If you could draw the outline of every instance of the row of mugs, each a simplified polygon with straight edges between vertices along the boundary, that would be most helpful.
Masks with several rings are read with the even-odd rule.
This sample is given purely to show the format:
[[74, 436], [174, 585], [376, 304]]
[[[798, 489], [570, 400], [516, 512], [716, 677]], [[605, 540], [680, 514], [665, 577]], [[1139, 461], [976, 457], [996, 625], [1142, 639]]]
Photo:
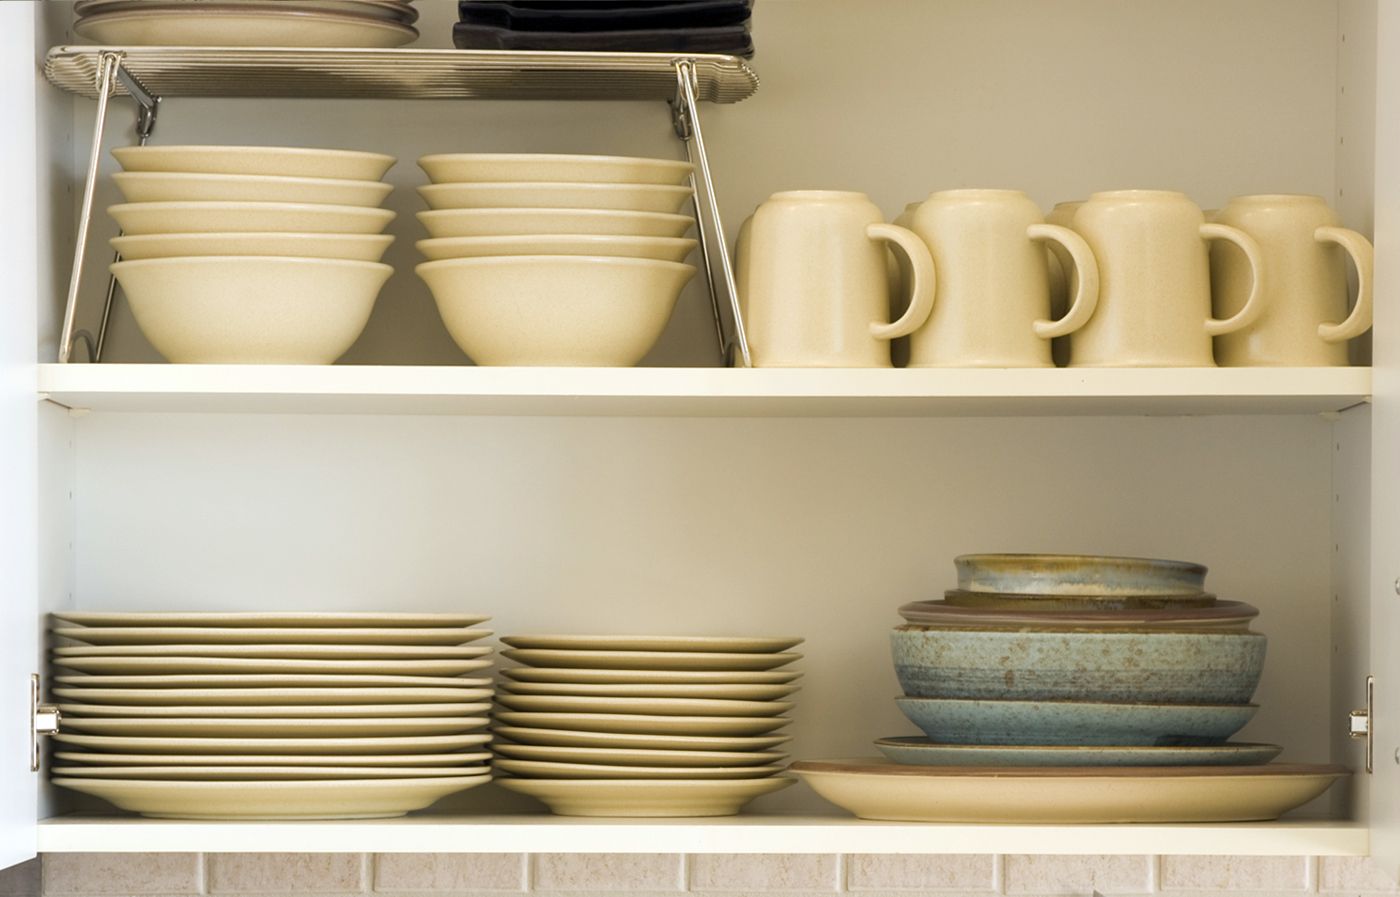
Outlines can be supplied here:
[[[1346, 341], [1365, 332], [1371, 324], [1372, 246], [1361, 234], [1340, 227], [1337, 216], [1320, 197], [1296, 195], [1242, 196], [1208, 216], [1183, 193], [1132, 189], [1097, 193], [1084, 202], [1058, 204], [1048, 217], [1020, 190], [941, 191], [910, 207], [890, 225], [865, 194], [839, 191], [793, 191], [774, 194], [742, 225], [735, 251], [740, 304], [755, 367], [890, 367], [890, 340], [909, 335], [909, 367], [1052, 367], [1051, 339], [1068, 336], [1070, 366], [1345, 365]], [[1352, 258], [1360, 289], [1350, 313], [1343, 251]]]

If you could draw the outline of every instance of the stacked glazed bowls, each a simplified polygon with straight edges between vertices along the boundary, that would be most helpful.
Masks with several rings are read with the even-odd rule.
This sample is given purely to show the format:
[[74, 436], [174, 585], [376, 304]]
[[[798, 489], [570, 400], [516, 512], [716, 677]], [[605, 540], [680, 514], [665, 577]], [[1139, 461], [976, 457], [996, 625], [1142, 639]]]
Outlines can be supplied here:
[[750, 800], [791, 785], [794, 779], [783, 775], [785, 755], [773, 750], [790, 739], [778, 731], [785, 726], [798, 673], [779, 669], [801, 657], [790, 651], [801, 638], [530, 635], [504, 638], [504, 656], [525, 666], [505, 671], [494, 719], [496, 769], [511, 776], [497, 780], [503, 787], [540, 799], [556, 814], [578, 816], [682, 817], [734, 815]]
[[412, 42], [419, 34], [412, 24], [419, 16], [408, 0], [78, 0], [74, 7], [78, 17], [74, 31], [88, 42], [118, 46], [162, 45], [235, 47], [256, 46], [281, 47], [342, 47], [393, 48]]
[[123, 259], [111, 267], [146, 338], [168, 361], [202, 363], [331, 363], [345, 353], [364, 330], [379, 292], [394, 269], [378, 261], [394, 238], [381, 234], [395, 214], [379, 207], [393, 188], [380, 180], [395, 161], [392, 156], [354, 151], [272, 147], [146, 146], [113, 150], [124, 171], [113, 176], [127, 202], [108, 208], [124, 232], [111, 242]]
[[692, 197], [690, 163], [658, 159], [576, 155], [449, 154], [425, 156], [418, 161], [433, 183], [418, 189], [431, 209], [418, 215], [431, 236], [417, 245], [429, 260], [415, 269], [428, 285], [451, 337], [477, 365], [631, 366], [637, 364], [658, 340], [684, 287], [696, 269], [683, 261], [697, 244], [683, 237], [693, 220], [679, 212]]
[[147, 816], [219, 819], [358, 818], [398, 816], [490, 780], [487, 722], [491, 680], [471, 677], [490, 664], [483, 615], [327, 613], [154, 614], [83, 612], [56, 615], [53, 690], [63, 717], [53, 759], [53, 782]]
[[1248, 629], [1258, 610], [1242, 602], [1220, 601], [1204, 590], [1205, 566], [1177, 561], [1062, 555], [966, 555], [956, 559], [959, 585], [942, 600], [914, 602], [899, 609], [906, 622], [892, 633], [893, 662], [904, 693], [898, 706], [928, 737], [880, 739], [876, 746], [895, 762], [937, 765], [1067, 766], [1229, 765], [1266, 763], [1282, 750], [1276, 746], [1227, 742], [1258, 709], [1250, 702], [1262, 672], [1267, 638]]

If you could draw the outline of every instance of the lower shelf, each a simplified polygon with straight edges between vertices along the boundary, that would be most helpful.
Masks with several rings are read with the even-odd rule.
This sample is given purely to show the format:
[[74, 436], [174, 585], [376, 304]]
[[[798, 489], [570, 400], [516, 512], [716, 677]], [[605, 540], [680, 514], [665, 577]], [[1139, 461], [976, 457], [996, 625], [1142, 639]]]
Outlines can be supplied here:
[[456, 816], [428, 814], [388, 820], [313, 822], [187, 822], [126, 817], [60, 816], [40, 822], [38, 844], [39, 852], [265, 852], [618, 853], [945, 853], [1361, 856], [1369, 854], [1369, 830], [1359, 823], [1331, 820], [1291, 820], [1267, 823], [1180, 825], [1100, 825], [1072, 826], [947, 825], [864, 821], [845, 816], [743, 816], [708, 819], [586, 819], [544, 815]]

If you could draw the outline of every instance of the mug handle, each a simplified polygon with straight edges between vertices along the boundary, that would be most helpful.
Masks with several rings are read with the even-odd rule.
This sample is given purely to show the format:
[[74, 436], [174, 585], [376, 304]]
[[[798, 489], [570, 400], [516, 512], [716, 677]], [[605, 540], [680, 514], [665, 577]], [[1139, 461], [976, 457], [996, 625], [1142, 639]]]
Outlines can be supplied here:
[[[1073, 262], [1078, 276], [1078, 288], [1065, 314], [1058, 320], [1036, 320], [1032, 325], [1035, 335], [1043, 339], [1065, 336], [1083, 327], [1090, 319], [1096, 307], [1099, 293], [1099, 273], [1096, 259], [1086, 241], [1071, 229], [1056, 225], [1041, 223], [1029, 225], [1027, 236], [1034, 241], [1042, 242], [1047, 240], [1055, 242], [1064, 248]], [[1069, 281], [1069, 272], [1063, 272], [1065, 282]]]
[[1358, 274], [1358, 289], [1356, 301], [1351, 313], [1343, 322], [1336, 324], [1323, 323], [1318, 326], [1318, 334], [1325, 341], [1331, 343], [1352, 339], [1366, 332], [1372, 325], [1374, 256], [1374, 246], [1361, 234], [1353, 230], [1337, 227], [1324, 226], [1317, 229], [1314, 235], [1316, 242], [1339, 244], [1350, 256]]
[[1199, 234], [1206, 240], [1222, 239], [1234, 244], [1247, 256], [1252, 274], [1251, 290], [1244, 304], [1237, 313], [1226, 319], [1208, 318], [1205, 323], [1205, 332], [1213, 337], [1235, 331], [1254, 323], [1262, 311], [1263, 266], [1261, 252], [1255, 240], [1239, 229], [1215, 223], [1206, 223], [1199, 226]]
[[920, 237], [904, 227], [881, 222], [868, 225], [865, 233], [870, 240], [883, 240], [892, 244], [907, 257], [911, 268], [910, 299], [906, 311], [897, 321], [890, 323], [873, 322], [869, 325], [872, 336], [887, 340], [909, 335], [924, 325], [932, 311], [934, 296], [935, 272], [930, 252]]

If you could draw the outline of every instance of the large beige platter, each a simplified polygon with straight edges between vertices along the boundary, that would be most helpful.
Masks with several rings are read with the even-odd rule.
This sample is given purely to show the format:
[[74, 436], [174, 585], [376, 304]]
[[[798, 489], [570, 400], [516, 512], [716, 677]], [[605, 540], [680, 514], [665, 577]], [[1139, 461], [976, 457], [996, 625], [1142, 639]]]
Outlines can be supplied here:
[[201, 643], [197, 644], [134, 644], [67, 646], [53, 649], [53, 655], [59, 658], [88, 657], [222, 657], [312, 659], [457, 659], [482, 657], [492, 652], [491, 646], [453, 645], [449, 646], [350, 644], [260, 644], [254, 630], [242, 643], [230, 644]]
[[791, 740], [793, 736], [785, 735], [735, 736], [694, 736], [651, 734], [638, 734], [567, 729], [535, 728], [520, 726], [502, 725], [498, 724], [492, 728], [495, 734], [519, 743], [549, 746], [662, 750], [709, 750], [733, 752], [765, 751]]
[[784, 767], [779, 765], [680, 767], [662, 767], [522, 760], [499, 757], [494, 763], [495, 769], [525, 778], [594, 779], [657, 779], [668, 780], [753, 779], [769, 777], [783, 771]]
[[320, 628], [297, 627], [281, 628], [245, 627], [148, 627], [128, 626], [118, 627], [55, 627], [51, 630], [55, 635], [92, 646], [237, 645], [429, 646], [448, 647], [463, 645], [492, 635], [492, 630], [461, 627], [414, 628], [342, 627]]
[[257, 175], [231, 175], [172, 172], [117, 172], [112, 177], [127, 202], [214, 201], [254, 201], [312, 203], [378, 207], [393, 190], [393, 185], [375, 181], [349, 179], [303, 178]]
[[646, 714], [672, 716], [742, 716], [763, 717], [776, 716], [789, 710], [794, 706], [792, 702], [680, 698], [612, 697], [502, 694], [496, 697], [500, 704], [513, 710], [547, 712], [612, 714]]
[[395, 212], [385, 209], [303, 203], [186, 201], [188, 202], [124, 203], [111, 206], [107, 210], [126, 234], [139, 235], [179, 233], [269, 232], [359, 234], [380, 234], [395, 216]]
[[183, 754], [127, 753], [88, 751], [59, 751], [53, 753], [57, 762], [82, 764], [84, 768], [101, 768], [125, 766], [206, 767], [256, 766], [261, 767], [360, 767], [383, 768], [423, 767], [453, 767], [488, 762], [492, 756], [489, 751], [466, 751], [446, 753], [360, 754]]
[[496, 780], [504, 788], [531, 796], [543, 802], [557, 815], [628, 817], [702, 817], [735, 815], [749, 801], [793, 784], [796, 780], [785, 775], [760, 779], [737, 780], [689, 781], [503, 779]]
[[691, 163], [664, 159], [604, 155], [463, 153], [426, 155], [420, 158], [418, 164], [434, 183], [517, 182], [570, 182], [660, 184], [680, 185], [686, 183], [693, 170]]
[[415, 778], [478, 775], [490, 771], [483, 763], [465, 764], [456, 766], [419, 766], [398, 768], [365, 766], [119, 766], [104, 767], [88, 765], [72, 766], [55, 766], [51, 771], [53, 776], [109, 779], [139, 779], [161, 781], [254, 781]]
[[786, 651], [803, 642], [802, 637], [779, 637], [775, 638], [743, 637], [621, 635], [546, 635], [528, 634], [502, 637], [501, 641], [512, 648], [607, 651], [758, 653], [772, 653]]
[[342, 754], [347, 755], [399, 753], [407, 754], [432, 753], [461, 750], [488, 743], [491, 739], [490, 733], [475, 732], [466, 734], [431, 736], [377, 737], [139, 737], [60, 733], [53, 736], [59, 742], [99, 751], [150, 754]]
[[307, 704], [276, 705], [250, 700], [245, 702], [219, 705], [111, 705], [60, 702], [59, 708], [65, 719], [81, 717], [125, 718], [251, 718], [280, 719], [408, 717], [463, 717], [482, 714], [490, 709], [490, 703], [445, 703], [399, 704], [346, 703], [325, 705]]
[[688, 238], [650, 237], [582, 234], [570, 235], [464, 237], [420, 240], [415, 245], [423, 255], [431, 260], [493, 256], [549, 255], [601, 256], [656, 259], [682, 263], [696, 247], [698, 241]]
[[222, 657], [125, 657], [100, 656], [96, 657], [54, 657], [53, 665], [83, 672], [108, 675], [119, 674], [163, 675], [167, 674], [222, 673], [291, 673], [415, 675], [438, 677], [456, 676], [491, 666], [491, 660], [413, 660], [367, 659], [354, 660]]
[[574, 234], [592, 234], [663, 237], [682, 237], [694, 223], [693, 217], [679, 214], [622, 211], [598, 209], [533, 209], [505, 208], [501, 209], [458, 209], [420, 212], [416, 215], [432, 238]]
[[103, 14], [79, 19], [74, 27], [79, 37], [91, 43], [112, 46], [249, 47], [395, 48], [410, 43], [418, 37], [418, 31], [411, 26], [364, 17], [318, 13], [197, 8], [192, 9], [163, 8]]
[[498, 684], [504, 692], [522, 695], [561, 695], [587, 697], [682, 698], [695, 698], [760, 701], [772, 701], [787, 697], [798, 690], [798, 686], [754, 684], [693, 684], [520, 682], [504, 681]]
[[392, 235], [375, 234], [256, 233], [192, 233], [188, 234], [152, 234], [140, 236], [116, 236], [108, 242], [126, 260], [140, 260], [200, 256], [224, 256], [315, 258], [378, 262], [395, 239]]
[[454, 717], [278, 719], [246, 718], [109, 718], [64, 717], [63, 729], [73, 732], [135, 737], [168, 736], [187, 738], [237, 738], [341, 737], [366, 738], [451, 735], [483, 728], [490, 722], [486, 716]]
[[671, 214], [677, 214], [694, 193], [689, 186], [641, 184], [612, 184], [557, 182], [536, 182], [532, 183], [441, 183], [417, 187], [418, 192], [433, 210], [498, 208], [598, 209]]
[[109, 715], [187, 715], [191, 708], [200, 708], [200, 715], [217, 715], [214, 708], [227, 709], [229, 714], [252, 715], [252, 707], [266, 715], [280, 715], [279, 708], [294, 716], [293, 710], [332, 715], [331, 709], [345, 708], [345, 715], [376, 715], [370, 708], [415, 708], [397, 715], [415, 715], [418, 708], [441, 708], [442, 712], [458, 712], [465, 702], [492, 697], [493, 689], [486, 687], [462, 688], [223, 688], [197, 689], [163, 688], [89, 688], [78, 686], [59, 686], [51, 689], [58, 699], [94, 706]]
[[525, 682], [568, 683], [572, 684], [685, 685], [719, 684], [728, 685], [764, 685], [792, 683], [803, 675], [796, 671], [642, 670], [530, 667], [518, 667], [501, 670], [501, 675], [508, 679]]
[[293, 689], [320, 688], [343, 694], [347, 690], [373, 690], [377, 701], [388, 697], [377, 693], [409, 689], [475, 688], [491, 686], [492, 680], [486, 677], [459, 677], [447, 676], [295, 673], [274, 673], [249, 674], [107, 675], [58, 675], [52, 678], [57, 683], [82, 687], [149, 690], [153, 693], [173, 694], [181, 689], [224, 689], [237, 690], [266, 688]]
[[[337, 627], [412, 628], [471, 627], [490, 620], [489, 615], [440, 613], [333, 612], [133, 612], [65, 611], [52, 614], [55, 619], [83, 626], [111, 627], [122, 626], [151, 627], [159, 626], [184, 627], [328, 628]], [[131, 147], [113, 151], [125, 161], [125, 153], [172, 150], [179, 151], [226, 150], [233, 154], [243, 149], [235, 147]], [[284, 151], [277, 148], [254, 148], [276, 153]], [[285, 150], [289, 152], [317, 153], [322, 151]], [[391, 157], [379, 157], [393, 162]]]
[[105, 799], [121, 809], [161, 818], [266, 820], [379, 818], [396, 816], [427, 807], [443, 797], [491, 781], [490, 773], [471, 776], [397, 779], [358, 779], [315, 781], [239, 782], [152, 781], [54, 777], [53, 784]]
[[721, 652], [523, 649], [503, 649], [502, 655], [513, 661], [532, 666], [592, 669], [619, 669], [656, 671], [687, 670], [710, 671], [766, 671], [798, 660], [803, 655], [796, 653], [743, 653]]
[[784, 762], [788, 755], [771, 751], [674, 750], [655, 749], [592, 748], [497, 742], [492, 747], [499, 756], [515, 759], [584, 764], [620, 764], [655, 767], [706, 767], [765, 766]]
[[533, 728], [565, 729], [624, 734], [702, 736], [751, 736], [769, 733], [788, 724], [790, 719], [777, 717], [672, 716], [632, 714], [524, 712], [497, 710], [495, 719], [508, 725]]
[[1188, 823], [1269, 820], [1322, 794], [1332, 783], [1348, 774], [1343, 767], [1293, 764], [1211, 767], [1021, 768], [958, 768], [902, 765], [865, 758], [827, 761], [800, 761], [791, 766], [819, 795], [862, 818], [897, 821], [964, 823], [1104, 824], [1109, 823]]

